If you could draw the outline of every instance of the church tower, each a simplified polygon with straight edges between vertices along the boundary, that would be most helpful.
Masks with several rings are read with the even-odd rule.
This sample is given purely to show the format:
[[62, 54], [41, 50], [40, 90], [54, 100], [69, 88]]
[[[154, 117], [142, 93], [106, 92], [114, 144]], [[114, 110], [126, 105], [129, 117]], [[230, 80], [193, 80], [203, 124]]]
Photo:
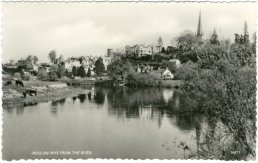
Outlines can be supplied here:
[[201, 15], [201, 10], [199, 13], [199, 17], [197, 29], [196, 37], [199, 43], [200, 42], [201, 44], [202, 40], [203, 32], [202, 33], [202, 28]]

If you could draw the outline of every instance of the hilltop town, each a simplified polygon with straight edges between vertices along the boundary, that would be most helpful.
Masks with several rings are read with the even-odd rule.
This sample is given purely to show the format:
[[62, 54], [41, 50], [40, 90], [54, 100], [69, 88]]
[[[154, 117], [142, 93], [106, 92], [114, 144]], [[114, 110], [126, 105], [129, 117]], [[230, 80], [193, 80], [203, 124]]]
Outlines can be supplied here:
[[[49, 63], [43, 63], [39, 61], [37, 56], [30, 55], [23, 59], [13, 60], [2, 65], [3, 71], [4, 86], [15, 85], [14, 81], [22, 83], [22, 81], [49, 81], [55, 81], [64, 82], [70, 85], [86, 85], [99, 84], [111, 86], [123, 85], [134, 86], [152, 86], [175, 87], [180, 87], [182, 83], [182, 75], [186, 72], [181, 72], [180, 67], [186, 67], [190, 63], [196, 63], [199, 57], [196, 53], [197, 49], [206, 45], [222, 46], [231, 44], [229, 40], [220, 40], [215, 28], [209, 40], [204, 40], [203, 37], [201, 14], [199, 12], [196, 34], [188, 30], [181, 33], [178, 36], [174, 38], [175, 46], [170, 45], [166, 47], [164, 46], [162, 37], [158, 37], [154, 44], [150, 45], [141, 44], [127, 45], [121, 50], [114, 50], [111, 48], [107, 49], [106, 55], [98, 57], [96, 56], [85, 56], [64, 58], [62, 55], [58, 55], [54, 49], [48, 53]], [[235, 34], [234, 44], [250, 44], [249, 36], [247, 24], [245, 21], [243, 34]]]

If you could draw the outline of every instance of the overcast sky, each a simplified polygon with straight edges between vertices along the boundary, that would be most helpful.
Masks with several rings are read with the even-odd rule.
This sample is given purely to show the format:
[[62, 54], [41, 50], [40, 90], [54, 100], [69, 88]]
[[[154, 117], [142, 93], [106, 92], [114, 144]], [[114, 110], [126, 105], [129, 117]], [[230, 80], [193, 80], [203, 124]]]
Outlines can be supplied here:
[[244, 21], [247, 21], [250, 36], [255, 32], [256, 25], [255, 10], [256, 3], [65, 3], [55, 2], [41, 3], [37, 2], [31, 3], [8, 3], [3, 3], [3, 61], [5, 62], [11, 59], [16, 59], [25, 58], [28, 54], [37, 55], [40, 61], [48, 61], [48, 53], [52, 50], [56, 50], [58, 56], [61, 54], [66, 58], [70, 56], [93, 55], [105, 55], [107, 48], [124, 48], [127, 44], [131, 45], [139, 43], [152, 44], [156, 42], [160, 35], [163, 39], [163, 43], [167, 46], [174, 37], [178, 36], [181, 31], [188, 30], [196, 32], [199, 11], [201, 10], [202, 14], [202, 23], [203, 31], [206, 37], [212, 33], [215, 27], [221, 38], [229, 38], [233, 41], [234, 33], [242, 33]]

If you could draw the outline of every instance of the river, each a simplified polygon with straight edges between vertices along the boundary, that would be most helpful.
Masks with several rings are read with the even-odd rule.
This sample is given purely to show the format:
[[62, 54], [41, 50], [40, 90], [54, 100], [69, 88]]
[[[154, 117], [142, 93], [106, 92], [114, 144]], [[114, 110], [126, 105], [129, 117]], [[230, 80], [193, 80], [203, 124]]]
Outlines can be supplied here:
[[[19, 159], [48, 158], [103, 158], [166, 159], [184, 158], [184, 150], [179, 147], [180, 142], [186, 143], [192, 150], [196, 150], [198, 145], [196, 137], [196, 132], [201, 125], [205, 125], [206, 121], [204, 116], [195, 113], [189, 112], [189, 104], [187, 100], [180, 90], [166, 89], [161, 88], [131, 89], [125, 87], [119, 88], [103, 88], [97, 87], [92, 89], [90, 94], [83, 94], [73, 97], [49, 102], [4, 108], [3, 113], [3, 156], [4, 160]], [[70, 153], [74, 151], [80, 151], [80, 154]]]

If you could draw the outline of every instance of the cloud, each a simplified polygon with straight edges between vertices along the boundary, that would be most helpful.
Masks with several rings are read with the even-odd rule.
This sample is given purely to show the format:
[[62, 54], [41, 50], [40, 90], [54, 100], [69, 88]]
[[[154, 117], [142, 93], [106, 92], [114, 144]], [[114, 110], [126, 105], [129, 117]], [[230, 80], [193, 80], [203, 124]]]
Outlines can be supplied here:
[[135, 44], [139, 43], [152, 44], [156, 42], [158, 37], [162, 36], [165, 45], [169, 44], [170, 40], [181, 32], [188, 29], [194, 32], [196, 31], [199, 10], [202, 9], [202, 14], [203, 30], [207, 35], [213, 31], [214, 27], [217, 28], [221, 36], [232, 39], [234, 33], [238, 33], [242, 32], [244, 20], [247, 20], [250, 35], [255, 31], [256, 24], [255, 9], [255, 3], [62, 3], [58, 2], [44, 3], [12, 3], [3, 3], [3, 60], [7, 61], [12, 58], [17, 59], [24, 57], [30, 54], [39, 56], [40, 61], [47, 61], [47, 54], [53, 49], [66, 58], [70, 56], [91, 55], [105, 55], [107, 48], [122, 48], [129, 44]]

